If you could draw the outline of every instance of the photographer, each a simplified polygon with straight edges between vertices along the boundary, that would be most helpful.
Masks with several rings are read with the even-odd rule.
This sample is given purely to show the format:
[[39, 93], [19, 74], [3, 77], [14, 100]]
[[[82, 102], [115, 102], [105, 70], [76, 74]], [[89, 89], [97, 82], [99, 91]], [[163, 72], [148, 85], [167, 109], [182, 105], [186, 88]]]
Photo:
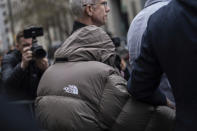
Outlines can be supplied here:
[[32, 42], [34, 38], [25, 38], [24, 36], [24, 32], [26, 31], [21, 31], [17, 34], [16, 39], [16, 49], [7, 53], [3, 58], [2, 63], [2, 82], [3, 82], [6, 93], [10, 98], [12, 100], [34, 100], [36, 96], [37, 87], [40, 79], [45, 70], [48, 68], [48, 61], [46, 57], [39, 58], [34, 56], [34, 50], [32, 50], [32, 46], [33, 46]]

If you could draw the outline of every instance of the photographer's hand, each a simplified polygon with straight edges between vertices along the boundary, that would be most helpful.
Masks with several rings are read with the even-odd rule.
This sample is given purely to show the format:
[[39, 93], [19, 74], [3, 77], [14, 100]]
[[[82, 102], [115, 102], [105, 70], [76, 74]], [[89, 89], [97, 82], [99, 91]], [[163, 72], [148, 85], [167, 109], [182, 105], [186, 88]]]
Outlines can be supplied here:
[[22, 57], [21, 68], [24, 69], [28, 67], [29, 61], [33, 60], [32, 59], [32, 55], [31, 46], [27, 46], [29, 47], [24, 47], [22, 53]]
[[43, 58], [41, 59], [37, 59], [35, 60], [36, 62], [37, 67], [41, 70], [44, 71], [48, 68], [49, 64], [48, 63], [48, 59], [47, 58]]

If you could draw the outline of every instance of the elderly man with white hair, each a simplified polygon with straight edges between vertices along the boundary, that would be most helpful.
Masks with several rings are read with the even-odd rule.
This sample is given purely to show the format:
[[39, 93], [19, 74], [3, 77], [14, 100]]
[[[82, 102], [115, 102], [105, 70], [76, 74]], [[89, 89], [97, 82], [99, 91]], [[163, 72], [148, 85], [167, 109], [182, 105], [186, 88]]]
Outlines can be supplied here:
[[115, 51], [115, 47], [107, 33], [100, 27], [106, 23], [107, 15], [110, 10], [106, 0], [72, 0], [71, 5], [73, 12], [76, 17], [76, 22], [74, 23], [73, 32], [60, 48], [55, 52], [55, 64], [50, 67], [44, 74], [40, 81], [37, 93], [38, 96], [36, 102], [36, 115], [41, 124], [42, 127], [48, 131], [113, 131], [118, 130], [131, 131], [142, 131], [146, 129], [154, 131], [170, 131], [173, 126], [174, 112], [167, 107], [160, 107], [156, 108], [152, 106], [134, 101], [126, 89], [126, 82], [117, 71], [114, 67]]
[[87, 25], [94, 25], [99, 27], [105, 24], [107, 19], [107, 14], [109, 13], [110, 9], [108, 5], [106, 0], [71, 0], [71, 5], [73, 10], [72, 11], [76, 18], [77, 19], [74, 24], [73, 31], [77, 30], [79, 28], [83, 27]]

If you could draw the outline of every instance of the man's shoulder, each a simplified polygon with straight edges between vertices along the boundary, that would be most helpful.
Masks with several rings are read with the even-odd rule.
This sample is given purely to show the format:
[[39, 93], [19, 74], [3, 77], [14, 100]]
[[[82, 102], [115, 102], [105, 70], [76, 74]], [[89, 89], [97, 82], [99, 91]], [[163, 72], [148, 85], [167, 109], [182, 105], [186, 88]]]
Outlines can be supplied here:
[[158, 2], [158, 3], [151, 5], [145, 8], [136, 15], [132, 22], [133, 23], [143, 23], [144, 25], [145, 21], [147, 22], [150, 16], [163, 7], [169, 3], [170, 2]]
[[3, 60], [14, 60], [19, 59], [20, 53], [20, 52], [16, 50], [12, 50], [8, 52], [3, 56]]
[[84, 27], [80, 29], [79, 28], [79, 32], [82, 32], [80, 33], [85, 32], [83, 33], [87, 32], [89, 33], [92, 32], [105, 33], [106, 33], [102, 28], [94, 25], [89, 25]]
[[100, 27], [93, 25], [90, 25], [83, 27], [79, 29], [70, 36], [70, 39], [76, 39], [78, 37], [83, 38], [83, 40], [87, 39], [85, 40], [95, 39], [95, 41], [101, 41], [105, 39], [110, 39], [108, 34], [107, 34], [105, 30]]
[[175, 17], [172, 17], [177, 13], [175, 9], [174, 11], [175, 6], [174, 8], [174, 4], [169, 3], [171, 4], [169, 4], [165, 6], [164, 6], [156, 11], [156, 12], [151, 15], [148, 21], [149, 30], [150, 28], [156, 30], [165, 29], [163, 30], [169, 29], [166, 27], [170, 27], [175, 23], [176, 19]]
[[84, 28], [90, 30], [92, 30], [103, 29], [95, 25], [87, 25], [89, 26], [85, 26]]
[[13, 56], [16, 56], [20, 54], [20, 52], [19, 51], [15, 49], [16, 50], [11, 50], [6, 53], [5, 55], [11, 56], [9, 55]]

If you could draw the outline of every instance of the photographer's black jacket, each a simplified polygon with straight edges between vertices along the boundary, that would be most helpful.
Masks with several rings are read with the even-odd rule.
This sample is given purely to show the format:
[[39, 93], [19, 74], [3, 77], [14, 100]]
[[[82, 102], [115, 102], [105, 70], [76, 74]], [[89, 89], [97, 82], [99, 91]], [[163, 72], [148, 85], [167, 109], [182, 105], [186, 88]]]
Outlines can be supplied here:
[[2, 64], [2, 80], [4, 88], [7, 94], [14, 100], [33, 100], [36, 96], [36, 92], [38, 84], [43, 72], [36, 67], [34, 62], [32, 60], [32, 62], [27, 69], [23, 70], [20, 66], [22, 58], [20, 51], [16, 50], [12, 50], [14, 51], [9, 52], [3, 57]]

